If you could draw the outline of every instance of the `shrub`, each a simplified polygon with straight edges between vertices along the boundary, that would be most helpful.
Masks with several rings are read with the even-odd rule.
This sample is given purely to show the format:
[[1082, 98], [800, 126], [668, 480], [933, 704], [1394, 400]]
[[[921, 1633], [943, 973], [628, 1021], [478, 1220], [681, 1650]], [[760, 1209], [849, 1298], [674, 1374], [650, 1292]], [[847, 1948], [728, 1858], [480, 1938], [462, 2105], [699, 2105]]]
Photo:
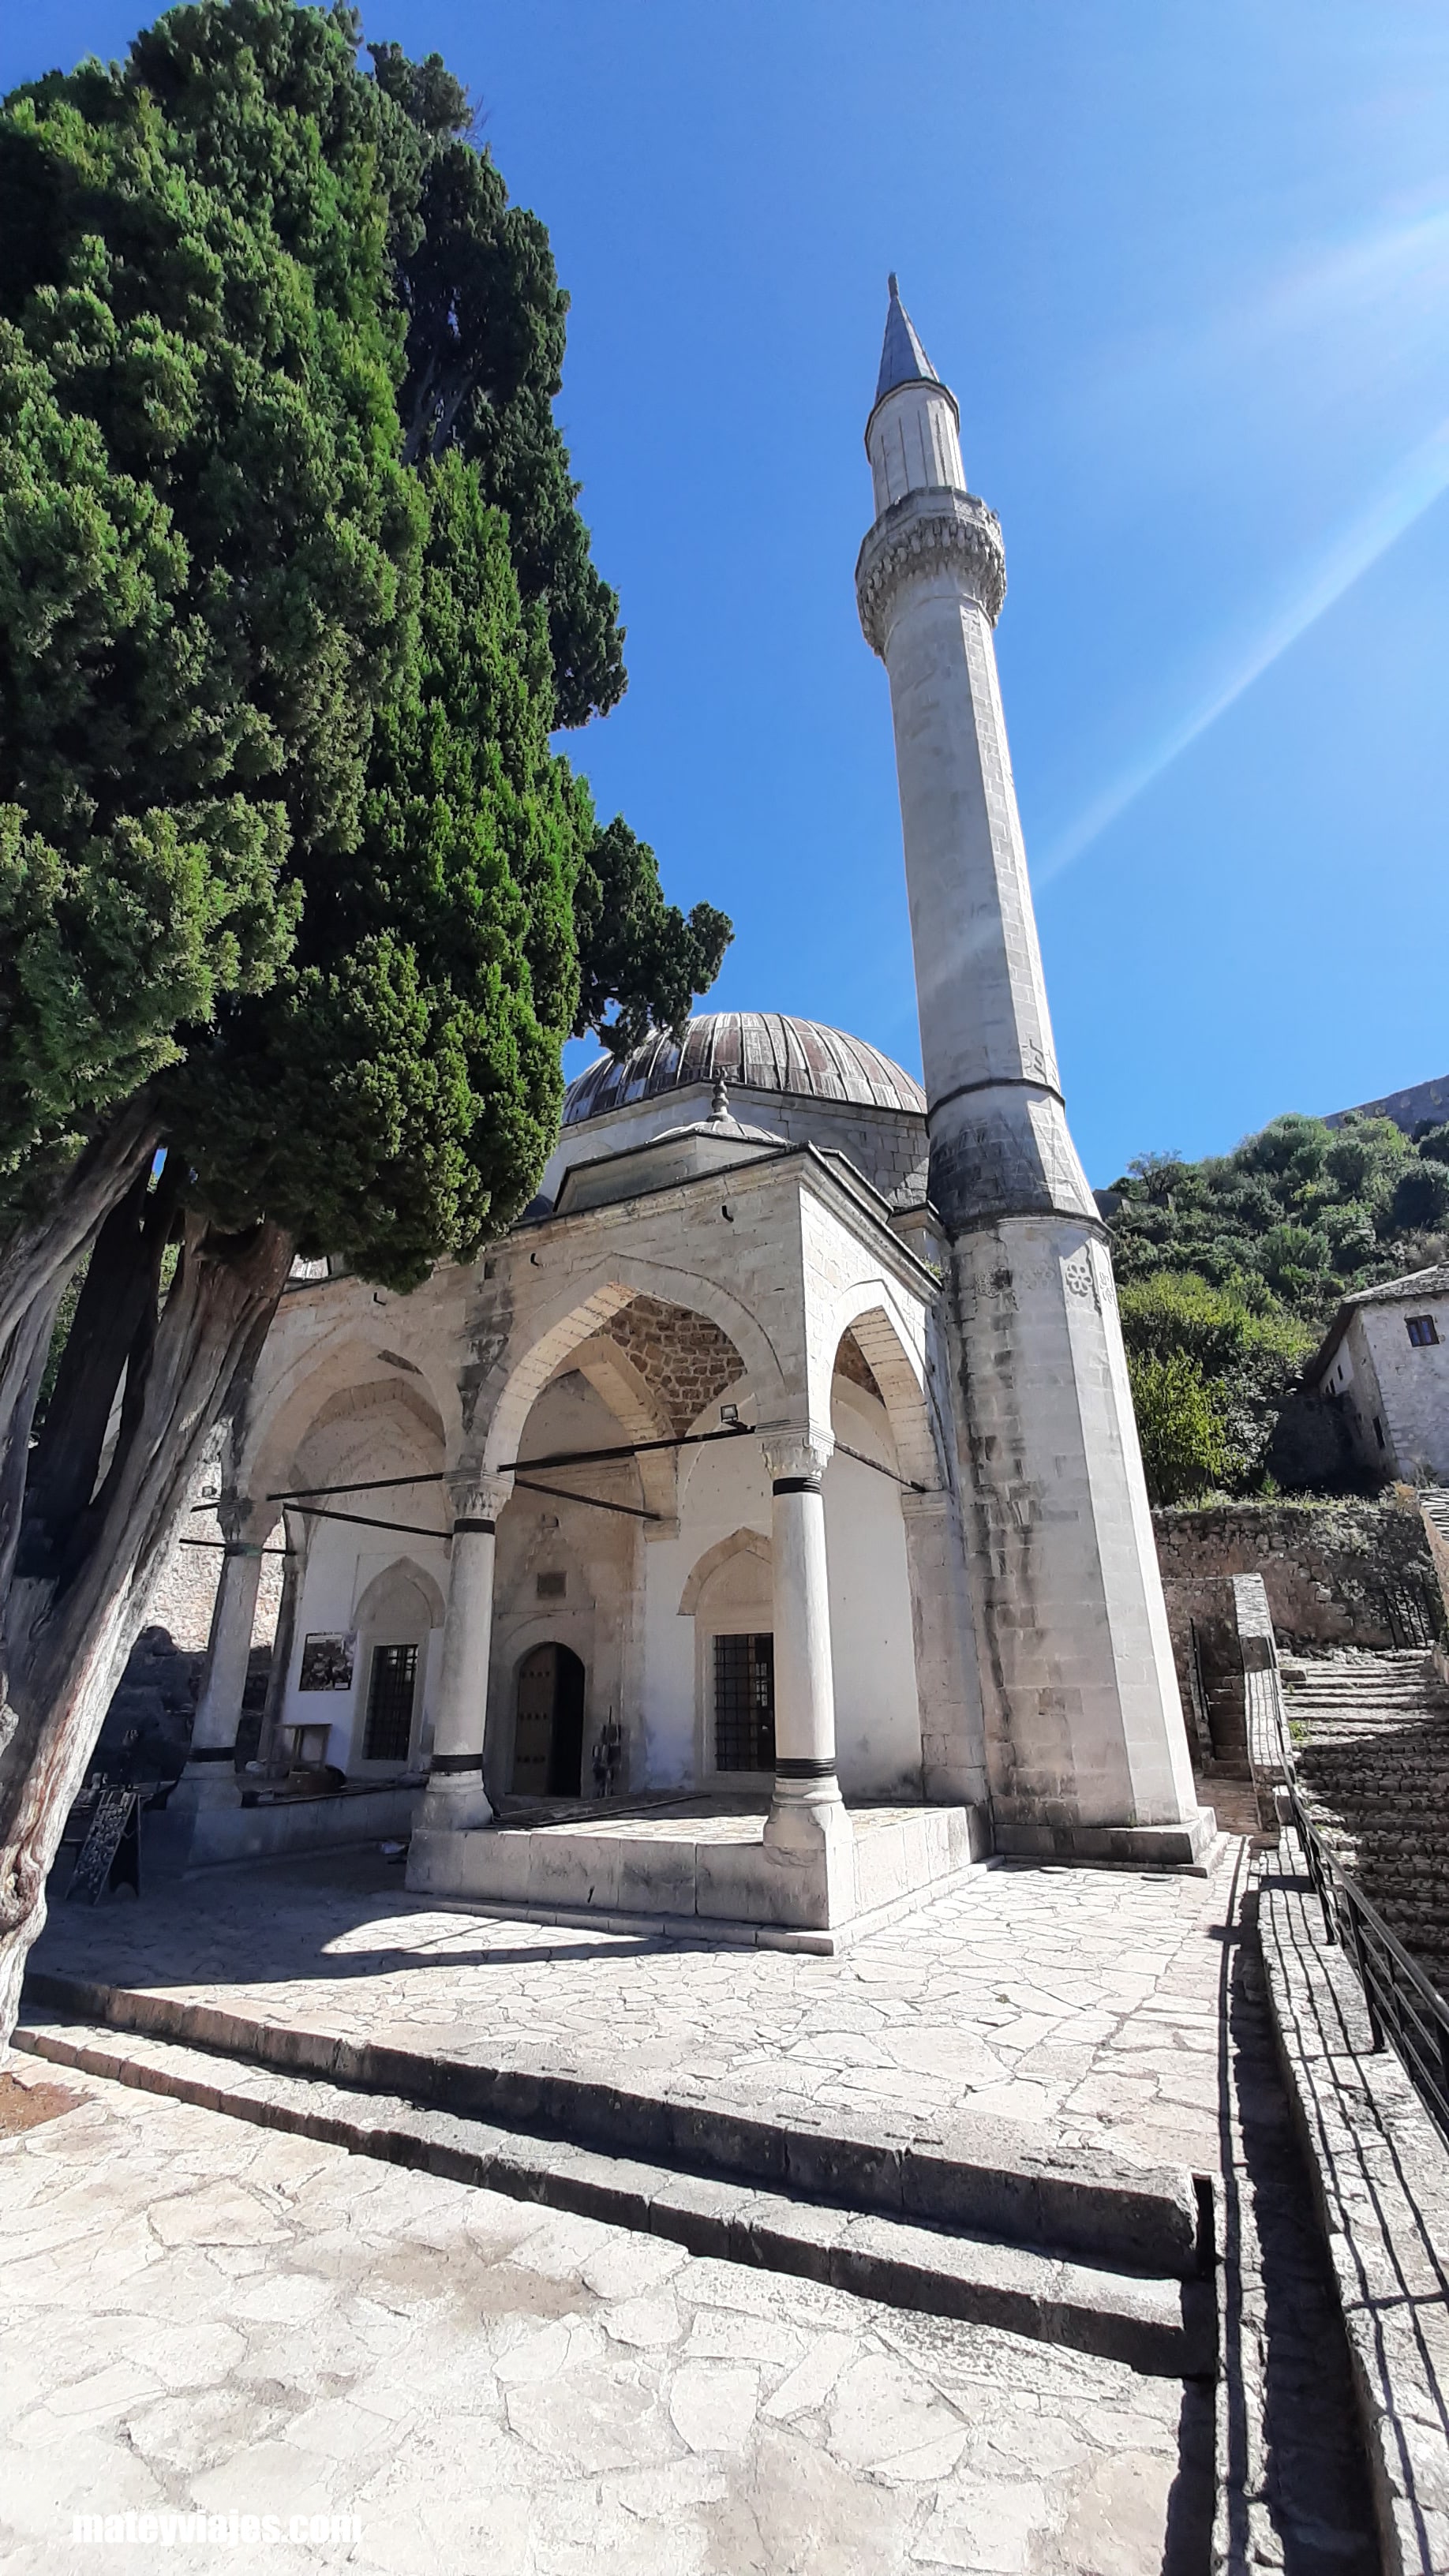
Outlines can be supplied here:
[[1393, 1230], [1398, 1233], [1434, 1228], [1449, 1220], [1449, 1166], [1439, 1160], [1422, 1160], [1404, 1170], [1395, 1187], [1391, 1204]]
[[1149, 1497], [1157, 1505], [1196, 1500], [1222, 1482], [1228, 1468], [1229, 1454], [1224, 1413], [1198, 1362], [1183, 1350], [1164, 1355], [1129, 1353], [1129, 1372]]

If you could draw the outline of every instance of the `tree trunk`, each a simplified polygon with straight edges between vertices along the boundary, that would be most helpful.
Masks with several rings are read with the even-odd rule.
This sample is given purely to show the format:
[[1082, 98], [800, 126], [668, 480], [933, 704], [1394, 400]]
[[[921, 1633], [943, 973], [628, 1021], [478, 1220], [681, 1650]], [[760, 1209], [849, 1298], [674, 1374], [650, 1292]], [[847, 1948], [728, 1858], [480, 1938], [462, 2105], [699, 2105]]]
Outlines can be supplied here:
[[145, 1091], [129, 1102], [87, 1147], [56, 1188], [42, 1216], [19, 1223], [0, 1246], [0, 1346], [4, 1346], [36, 1303], [58, 1281], [57, 1294], [105, 1217], [151, 1162], [161, 1140], [161, 1120]]
[[86, 1524], [118, 1391], [133, 1357], [142, 1367], [156, 1321], [162, 1257], [173, 1227], [178, 1192], [169, 1166], [154, 1188], [144, 1168], [100, 1227], [28, 1475], [20, 1573], [64, 1585], [68, 1563], [77, 1560], [87, 1538]]
[[[0, 1603], [8, 1592], [19, 1538], [26, 1489], [31, 1429], [65, 1280], [63, 1273], [36, 1299], [13, 1333], [0, 1361]], [[3, 1664], [0, 1660], [0, 1753], [7, 1738], [4, 1713], [7, 1701]]]
[[[161, 1140], [156, 1112], [144, 1093], [129, 1102], [57, 1185], [43, 1215], [15, 1226], [0, 1246], [0, 1604], [8, 1596], [20, 1533], [34, 1416], [61, 1298], [71, 1276], [113, 1208], [144, 1180]], [[13, 1728], [3, 1644], [0, 1634], [0, 1761]]]
[[45, 1919], [44, 1886], [69, 1809], [83, 1781], [110, 1700], [146, 1614], [149, 1592], [176, 1529], [193, 1475], [217, 1422], [243, 1395], [289, 1270], [291, 1239], [268, 1220], [244, 1238], [219, 1238], [188, 1216], [176, 1272], [154, 1335], [144, 1327], [130, 1353], [121, 1436], [100, 1492], [89, 1509], [88, 1545], [63, 1582], [17, 1580], [8, 1605], [12, 1734], [0, 1753], [0, 2047], [14, 2026], [26, 1956]]

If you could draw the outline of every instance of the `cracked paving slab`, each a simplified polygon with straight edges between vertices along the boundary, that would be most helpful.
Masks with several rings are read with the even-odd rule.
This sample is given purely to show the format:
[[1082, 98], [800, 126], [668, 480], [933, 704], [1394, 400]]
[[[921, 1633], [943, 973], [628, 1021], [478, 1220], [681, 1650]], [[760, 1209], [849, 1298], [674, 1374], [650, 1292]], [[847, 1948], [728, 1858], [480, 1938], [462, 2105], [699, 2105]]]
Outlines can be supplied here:
[[[1014, 2336], [901, 2313], [814, 2284], [691, 2256], [678, 2247], [239, 2123], [170, 2099], [82, 2076], [79, 2107], [0, 2145], [0, 2226], [6, 2297], [0, 2333], [0, 2437], [7, 2463], [0, 2531], [9, 2576], [95, 2564], [96, 2551], [70, 2541], [74, 2512], [353, 2513], [362, 2539], [315, 2555], [393, 2576], [452, 2569], [506, 2576], [878, 2576], [938, 2569], [1002, 2576], [1143, 2576], [1197, 2564], [1190, 2535], [1210, 2509], [1203, 2393]], [[226, 2549], [227, 2567], [277, 2563], [275, 2550]]]
[[935, 1903], [835, 1958], [695, 1943], [502, 1919], [411, 1897], [373, 1854], [212, 1876], [129, 1907], [55, 1908], [34, 1960], [54, 1973], [155, 1989], [354, 2039], [555, 2071], [667, 2077], [670, 2089], [768, 2113], [794, 2105], [914, 2119], [967, 2112], [1045, 2126], [1062, 2145], [1213, 2171], [1219, 2163], [1218, 1985], [1230, 1886], [1226, 1854], [1206, 1879], [1016, 1864], [984, 1870]]

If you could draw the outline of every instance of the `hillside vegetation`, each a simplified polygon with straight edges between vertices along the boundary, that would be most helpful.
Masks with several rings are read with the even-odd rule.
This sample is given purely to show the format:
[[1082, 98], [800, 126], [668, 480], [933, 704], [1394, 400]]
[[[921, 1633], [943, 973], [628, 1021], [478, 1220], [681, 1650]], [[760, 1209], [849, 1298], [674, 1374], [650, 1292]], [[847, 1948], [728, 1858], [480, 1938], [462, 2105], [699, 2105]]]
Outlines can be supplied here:
[[1342, 1299], [1372, 1284], [1449, 1258], [1449, 1124], [1406, 1136], [1388, 1120], [1354, 1117], [1337, 1129], [1305, 1116], [1286, 1114], [1227, 1154], [1192, 1162], [1166, 1154], [1136, 1160], [1108, 1198], [1127, 1352], [1150, 1492], [1158, 1504], [1195, 1499], [1213, 1491], [1343, 1490], [1360, 1481], [1341, 1422], [1331, 1409], [1309, 1405], [1298, 1390], [1302, 1370]]

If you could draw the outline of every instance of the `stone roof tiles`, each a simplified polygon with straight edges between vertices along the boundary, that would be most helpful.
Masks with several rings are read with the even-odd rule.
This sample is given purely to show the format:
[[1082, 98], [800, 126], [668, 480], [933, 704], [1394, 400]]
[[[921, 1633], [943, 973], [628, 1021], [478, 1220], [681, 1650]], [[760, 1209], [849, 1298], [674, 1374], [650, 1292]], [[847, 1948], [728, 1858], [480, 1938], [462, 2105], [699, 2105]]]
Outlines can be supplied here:
[[1449, 1264], [1437, 1264], [1410, 1274], [1406, 1274], [1353, 1293], [1345, 1302], [1346, 1306], [1359, 1306], [1374, 1302], [1412, 1301], [1416, 1296], [1449, 1294]]

